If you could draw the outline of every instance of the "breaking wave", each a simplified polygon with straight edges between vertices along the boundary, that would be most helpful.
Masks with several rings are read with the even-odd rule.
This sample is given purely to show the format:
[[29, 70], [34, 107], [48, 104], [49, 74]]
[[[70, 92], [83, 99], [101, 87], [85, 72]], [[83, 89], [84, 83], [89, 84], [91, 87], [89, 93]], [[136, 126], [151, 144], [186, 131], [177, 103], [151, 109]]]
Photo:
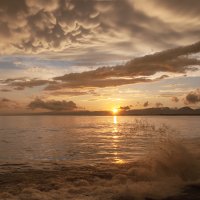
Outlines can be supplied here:
[[2, 187], [0, 187], [0, 199], [5, 200], [63, 200], [67, 199], [82, 200], [129, 200], [172, 199], [176, 200], [191, 199], [198, 199], [200, 186], [200, 167], [199, 158], [195, 148], [188, 144], [180, 138], [174, 136], [173, 130], [168, 127], [164, 126], [158, 128], [146, 122], [137, 121], [133, 126], [133, 130], [146, 132], [146, 140], [148, 140], [150, 145], [147, 145], [147, 154], [138, 160], [130, 163], [117, 164], [107, 163], [88, 165], [81, 163], [77, 164], [69, 163], [68, 164], [54, 163], [51, 168], [35, 169], [36, 168], [16, 169], [11, 172], [5, 172], [0, 174], [0, 182]]

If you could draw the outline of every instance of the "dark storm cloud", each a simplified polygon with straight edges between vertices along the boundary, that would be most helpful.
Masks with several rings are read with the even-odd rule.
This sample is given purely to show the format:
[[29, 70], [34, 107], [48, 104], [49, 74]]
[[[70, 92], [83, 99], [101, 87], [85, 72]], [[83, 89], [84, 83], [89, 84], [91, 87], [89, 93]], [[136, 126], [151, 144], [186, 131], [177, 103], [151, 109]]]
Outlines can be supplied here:
[[[158, 72], [175, 73], [185, 73], [190, 70], [194, 71], [198, 68], [195, 67], [200, 65], [200, 61], [196, 59], [190, 58], [189, 59], [188, 55], [200, 52], [200, 42], [190, 45], [171, 49], [142, 57], [136, 58], [130, 61], [125, 64], [112, 67], [101, 67], [95, 70], [79, 73], [72, 73], [62, 76], [54, 78], [54, 80], [62, 82], [59, 84], [52, 84], [47, 87], [48, 90], [60, 89], [66, 87], [99, 87], [114, 86], [128, 84], [132, 84], [142, 82], [148, 82], [153, 81], [145, 77], [152, 76]], [[165, 76], [160, 78], [156, 80], [159, 80], [166, 77]], [[143, 76], [142, 78], [138, 78], [139, 76]]]
[[88, 35], [92, 34], [94, 28], [98, 26], [97, 17], [98, 19], [98, 13], [95, 7], [95, 1], [86, 0], [82, 1], [78, 0], [52, 0], [48, 1], [40, 0], [20, 0], [18, 1], [8, 0], [0, 2], [0, 37], [2, 40], [2, 47], [10, 49], [11, 53], [13, 49], [16, 49], [26, 51], [38, 52], [46, 50], [61, 50], [70, 47], [74, 43], [80, 43], [84, 42], [84, 38]]
[[155, 79], [154, 75], [158, 73], [181, 73], [183, 74], [189, 71], [193, 71], [197, 70], [200, 65], [200, 60], [190, 57], [190, 55], [200, 52], [200, 42], [190, 45], [167, 50], [153, 54], [140, 57], [134, 59], [128, 62], [123, 65], [119, 65], [111, 67], [101, 67], [94, 70], [87, 71], [79, 73], [71, 73], [61, 76], [53, 78], [53, 80], [27, 79], [26, 78], [16, 79], [9, 79], [3, 80], [0, 82], [15, 89], [21, 90], [27, 87], [30, 88], [37, 86], [46, 86], [45, 90], [58, 90], [76, 88], [82, 88], [107, 87], [118, 86], [128, 84], [133, 84], [147, 82], [158, 81], [168, 77], [167, 75], [163, 75]]
[[35, 100], [29, 103], [28, 108], [33, 109], [45, 109], [55, 111], [72, 111], [76, 109], [77, 109], [77, 105], [72, 101], [67, 101], [69, 102], [62, 100], [64, 101], [60, 101], [54, 100], [44, 101], [38, 98], [35, 99]]
[[[180, 39], [186, 39], [196, 35], [192, 41], [195, 41], [200, 33], [199, 29], [194, 26], [187, 27], [187, 30], [180, 30], [175, 23], [167, 23], [163, 20], [157, 17], [152, 17], [147, 13], [135, 7], [136, 0], [124, 0], [103, 1], [89, 0], [51, 0], [47, 1], [43, 0], [20, 0], [16, 1], [10, 0], [0, 0], [0, 25], [1, 53], [4, 54], [14, 53], [19, 51], [28, 53], [33, 52], [42, 52], [50, 51], [58, 52], [71, 48], [76, 50], [81, 48], [83, 49], [90, 44], [98, 44], [110, 43], [110, 47], [122, 49], [130, 44], [130, 48], [136, 49], [140, 47], [141, 42], [148, 45], [152, 44], [163, 48], [175, 46]], [[175, 9], [181, 8], [184, 11], [187, 7], [191, 8], [190, 12], [199, 10], [199, 5], [198, 1], [184, 1], [180, 5], [179, 1], [161, 1], [156, 5], [159, 10], [159, 6]], [[178, 22], [184, 25], [184, 19], [183, 22]]]
[[64, 83], [54, 83], [49, 85], [44, 89], [47, 90], [56, 90], [64, 88], [83, 88], [106, 87], [110, 87], [124, 85], [129, 84], [144, 83], [144, 82], [146, 83], [160, 80], [166, 77], [167, 76], [162, 76], [160, 77], [155, 79], [141, 78], [132, 78], [128, 79], [125, 77], [126, 78], [122, 78], [112, 79], [112, 77], [109, 79], [104, 78], [100, 79], [95, 79], [91, 78], [91, 80], [89, 79], [76, 79], [68, 81], [64, 81]]
[[198, 90], [192, 91], [186, 95], [185, 99], [185, 103], [188, 104], [196, 104], [200, 102], [200, 89], [196, 89]]
[[114, 1], [110, 4], [112, 5], [111, 9], [104, 13], [102, 16], [100, 14], [101, 23], [101, 27], [106, 30], [111, 28], [117, 32], [119, 30], [130, 36], [133, 40], [137, 39], [144, 43], [152, 44], [152, 43], [156, 46], [163, 46], [168, 47], [172, 45], [171, 41], [172, 41], [176, 38], [181, 36], [178, 30], [173, 29], [171, 26], [158, 18], [149, 16], [148, 13], [144, 13], [143, 11], [139, 10], [134, 6], [135, 2], [127, 0], [122, 1], [121, 0], [117, 1]]

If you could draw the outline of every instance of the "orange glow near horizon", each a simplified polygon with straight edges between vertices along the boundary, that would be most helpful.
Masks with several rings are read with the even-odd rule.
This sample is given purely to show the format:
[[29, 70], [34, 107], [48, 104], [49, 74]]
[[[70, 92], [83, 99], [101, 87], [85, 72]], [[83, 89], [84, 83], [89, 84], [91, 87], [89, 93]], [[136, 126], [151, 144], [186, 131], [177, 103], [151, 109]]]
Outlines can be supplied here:
[[113, 108], [112, 112], [114, 113], [112, 114], [116, 114], [120, 111], [116, 108]]

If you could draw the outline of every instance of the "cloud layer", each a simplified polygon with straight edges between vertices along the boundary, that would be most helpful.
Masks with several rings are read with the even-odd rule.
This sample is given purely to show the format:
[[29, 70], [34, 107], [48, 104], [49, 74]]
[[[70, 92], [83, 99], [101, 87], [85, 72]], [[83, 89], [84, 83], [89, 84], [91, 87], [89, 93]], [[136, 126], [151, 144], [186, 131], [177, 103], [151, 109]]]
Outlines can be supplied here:
[[64, 101], [58, 101], [54, 100], [44, 101], [38, 98], [37, 97], [34, 101], [30, 102], [30, 105], [29, 103], [28, 108], [33, 109], [44, 109], [54, 111], [75, 111], [73, 110], [77, 109], [77, 105], [72, 101], [67, 101], [69, 102], [62, 100]]
[[[48, 1], [40, 0], [19, 0], [16, 2], [9, 0], [0, 2], [0, 22], [1, 54], [19, 53], [20, 52], [28, 53], [32, 52], [36, 53], [45, 52], [60, 52], [69, 49], [73, 52], [88, 47], [96, 47], [101, 50], [106, 46], [110, 49], [119, 49], [122, 53], [121, 49], [139, 49], [146, 44], [150, 46], [153, 44], [155, 48], [169, 47], [184, 41], [193, 41], [197, 40], [200, 33], [198, 26], [199, 14], [199, 4], [198, 0], [193, 0], [190, 4], [188, 0], [181, 4], [177, 1], [160, 1], [154, 0], [149, 3], [149, 1], [140, 2], [135, 0], [125, 0], [121, 1], [115, 0], [109, 1], [87, 0], [52, 0]], [[152, 16], [152, 7], [154, 4], [164, 12], [159, 15]], [[172, 19], [179, 19], [169, 22], [165, 15], [170, 15]], [[192, 7], [189, 13], [185, 14], [188, 7]], [[187, 16], [187, 26], [183, 17]], [[194, 21], [194, 14], [197, 19]], [[147, 8], [144, 10], [145, 4]], [[142, 41], [144, 45], [140, 45]]]
[[48, 1], [38, 0], [21, 0], [14, 2], [11, 0], [6, 1], [1, 1], [0, 6], [1, 10], [0, 15], [1, 20], [0, 21], [0, 37], [4, 41], [0, 46], [5, 48], [2, 53], [19, 51], [30, 52], [37, 52], [53, 50], [58, 51], [68, 48], [73, 45], [74, 47], [85, 40], [84, 38], [91, 34], [98, 25], [96, 19], [98, 15], [93, 2], [87, 0], [83, 3], [78, 0], [73, 1], [67, 0], [52, 0]]
[[200, 89], [196, 89], [198, 90], [192, 91], [186, 95], [185, 99], [185, 103], [188, 104], [195, 104], [200, 103]]
[[[167, 106], [172, 106], [176, 101], [176, 106], [186, 103], [198, 107], [198, 92], [194, 91], [190, 95], [188, 91], [198, 87], [198, 83], [200, 60], [200, 44], [199, 40], [200, 30], [200, 5], [199, 0], [185, 0], [181, 2], [177, 0], [108, 0], [51, 0], [47, 1], [43, 0], [1, 0], [0, 6], [0, 95], [15, 102], [25, 105], [36, 97], [40, 98], [33, 101], [33, 108], [53, 110], [52, 102], [44, 101], [40, 99], [51, 99], [59, 95], [59, 100], [70, 97], [70, 99], [87, 108], [92, 109], [96, 106], [90, 99], [98, 99], [98, 103], [103, 107], [108, 104], [115, 103], [116, 107], [133, 104], [140, 102], [139, 106], [149, 107], [148, 102], [155, 106], [155, 102], [160, 102]], [[168, 88], [153, 82], [164, 84], [169, 84], [170, 81], [186, 75], [189, 81], [183, 83], [185, 88]], [[67, 106], [59, 101], [59, 106], [67, 110]], [[11, 103], [1, 102], [11, 108]], [[159, 96], [159, 101], [151, 98]], [[188, 96], [183, 97], [187, 92]], [[165, 103], [164, 98], [168, 98]]]
[[142, 83], [146, 83], [154, 81], [158, 81], [168, 77], [168, 73], [174, 73], [185, 74], [189, 71], [194, 71], [198, 69], [200, 65], [200, 60], [196, 58], [191, 57], [190, 55], [200, 52], [200, 42], [191, 45], [180, 47], [175, 48], [133, 59], [129, 61], [122, 65], [101, 67], [94, 70], [85, 71], [80, 73], [69, 73], [59, 77], [55, 77], [51, 80], [29, 79], [25, 78], [11, 79], [2, 80], [1, 83], [10, 87], [18, 90], [22, 90], [25, 88], [30, 88], [38, 86], [45, 86], [45, 90], [49, 91], [54, 90], [70, 89], [79, 88], [89, 88], [119, 86], [129, 84]]
[[[152, 79], [146, 78], [161, 72], [164, 73], [185, 73], [188, 71], [193, 71], [198, 69], [195, 67], [200, 65], [200, 60], [194, 58], [190, 58], [188, 55], [200, 52], [200, 42], [183, 47], [180, 47], [149, 55], [133, 59], [125, 64], [112, 67], [102, 67], [95, 70], [79, 73], [72, 73], [62, 76], [54, 78], [54, 80], [62, 82], [59, 84], [55, 84], [51, 85], [46, 89], [60, 89], [66, 87], [98, 87], [115, 86], [127, 84], [132, 84], [142, 82], [151, 82]], [[153, 80], [159, 80], [167, 77], [162, 75], [160, 78], [154, 78]]]

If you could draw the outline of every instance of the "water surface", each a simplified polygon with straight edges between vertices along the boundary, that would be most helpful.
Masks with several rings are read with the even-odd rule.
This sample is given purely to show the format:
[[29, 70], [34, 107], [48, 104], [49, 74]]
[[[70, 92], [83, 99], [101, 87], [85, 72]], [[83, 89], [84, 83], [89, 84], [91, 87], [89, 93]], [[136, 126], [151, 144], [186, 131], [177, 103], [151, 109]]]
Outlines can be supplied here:
[[157, 200], [199, 200], [200, 192], [200, 161], [199, 157], [200, 153], [200, 123], [199, 125], [200, 117], [175, 116], [171, 117], [164, 116], [138, 117], [131, 116], [127, 117], [115, 116], [102, 117], [54, 116], [24, 116], [16, 117], [0, 117], [0, 199], [5, 200], [62, 200], [66, 199], [79, 200], [128, 200], [137, 199], [144, 200], [148, 199]]
[[[177, 131], [170, 130], [170, 134], [180, 138], [195, 145], [199, 145], [200, 131], [200, 116], [145, 116], [141, 117], [129, 116], [46, 116], [7, 116], [5, 117], [0, 117], [0, 162], [18, 162], [41, 161], [83, 161], [91, 163], [106, 162], [125, 162], [136, 159], [148, 151], [147, 145], [152, 142], [148, 134], [152, 132], [151, 128], [152, 123], [157, 128], [164, 124]], [[140, 127], [142, 121], [142, 126], [148, 126], [146, 127]]]

